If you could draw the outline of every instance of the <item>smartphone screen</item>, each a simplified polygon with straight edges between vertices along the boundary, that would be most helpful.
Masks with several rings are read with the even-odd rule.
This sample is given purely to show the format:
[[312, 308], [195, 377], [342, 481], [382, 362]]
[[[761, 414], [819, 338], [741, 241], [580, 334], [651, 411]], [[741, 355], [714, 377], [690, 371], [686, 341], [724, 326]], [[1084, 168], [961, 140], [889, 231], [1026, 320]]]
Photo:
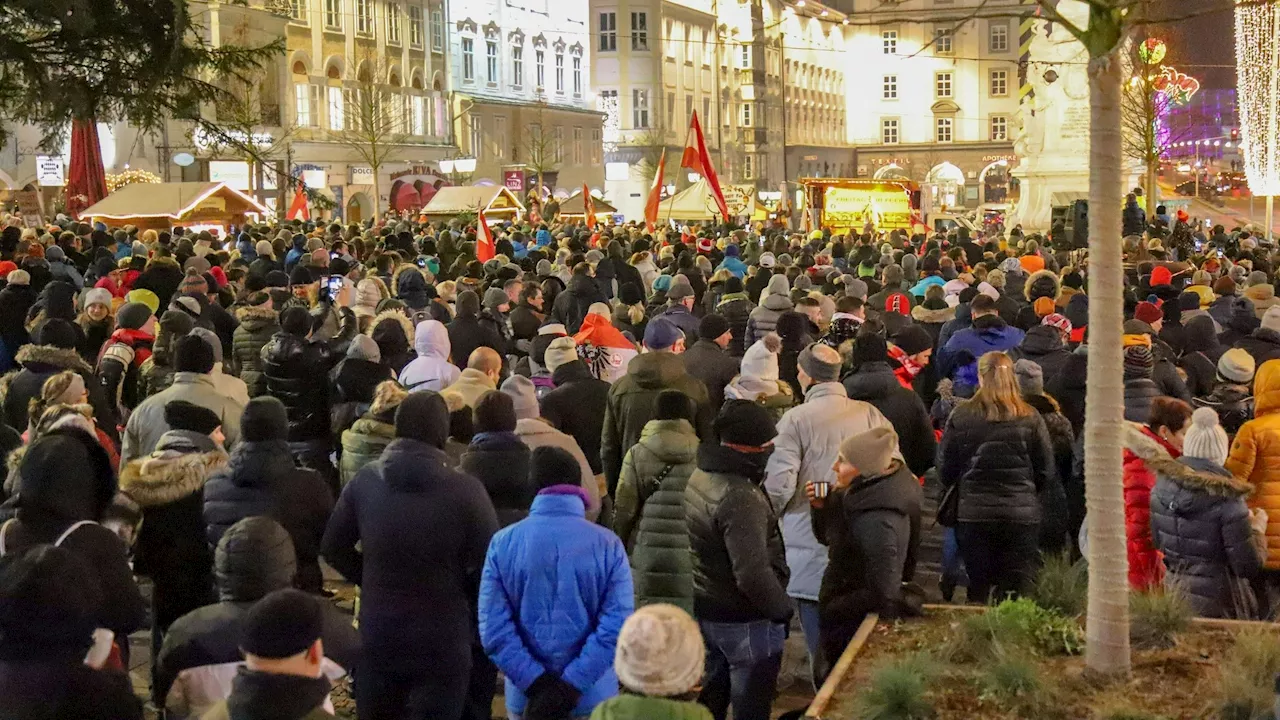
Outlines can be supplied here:
[[336, 300], [337, 295], [342, 290], [344, 280], [343, 276], [337, 275], [328, 276], [327, 283], [327, 294], [330, 300]]

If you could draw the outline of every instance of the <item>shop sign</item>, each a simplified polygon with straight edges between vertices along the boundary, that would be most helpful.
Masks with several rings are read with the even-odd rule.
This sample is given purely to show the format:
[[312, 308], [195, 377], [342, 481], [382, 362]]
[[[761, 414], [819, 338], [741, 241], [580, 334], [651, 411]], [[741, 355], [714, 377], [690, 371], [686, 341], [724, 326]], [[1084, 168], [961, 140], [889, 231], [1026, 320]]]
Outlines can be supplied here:
[[524, 191], [524, 170], [503, 170], [504, 185], [507, 189], [518, 193]]
[[20, 213], [23, 217], [27, 227], [35, 228], [43, 225], [42, 211], [38, 191], [20, 191], [15, 193], [15, 197]]
[[244, 191], [250, 189], [250, 167], [248, 163], [240, 161], [209, 161], [209, 176], [211, 182], [222, 182], [235, 189]]
[[395, 180], [407, 176], [438, 176], [439, 172], [436, 168], [425, 165], [415, 165], [405, 169], [390, 174], [390, 179]]
[[65, 185], [64, 165], [61, 156], [49, 156], [37, 155], [37, 181], [40, 186], [47, 187], [60, 187]]
[[373, 185], [375, 181], [375, 175], [373, 169], [367, 166], [354, 166], [349, 166], [349, 185]]

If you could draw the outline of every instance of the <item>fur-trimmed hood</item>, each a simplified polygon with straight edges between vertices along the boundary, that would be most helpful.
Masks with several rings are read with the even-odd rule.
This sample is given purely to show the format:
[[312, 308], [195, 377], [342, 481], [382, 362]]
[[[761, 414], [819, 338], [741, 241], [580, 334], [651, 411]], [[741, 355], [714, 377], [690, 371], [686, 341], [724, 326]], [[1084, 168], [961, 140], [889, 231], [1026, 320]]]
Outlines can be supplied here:
[[391, 297], [400, 297], [402, 275], [404, 275], [411, 270], [416, 273], [423, 282], [424, 286], [431, 283], [431, 279], [423, 269], [412, 263], [402, 263], [393, 270], [391, 277], [392, 282], [390, 287]]
[[222, 448], [206, 452], [182, 452], [174, 450], [159, 450], [148, 457], [130, 462], [121, 470], [119, 478], [120, 489], [143, 508], [165, 505], [183, 498], [202, 489], [206, 481], [216, 472], [226, 467], [229, 461], [227, 453]]
[[388, 412], [394, 412], [408, 395], [408, 391], [403, 388], [399, 383], [393, 380], [385, 380], [375, 388], [373, 399], [369, 409], [369, 415], [376, 417]]
[[387, 310], [375, 315], [369, 325], [367, 334], [371, 336], [375, 328], [379, 326], [384, 320], [392, 319], [399, 323], [405, 334], [408, 346], [411, 349], [415, 347], [415, 329], [412, 322], [406, 314], [398, 309], [396, 310]]
[[15, 361], [24, 367], [30, 364], [38, 364], [49, 365], [64, 370], [71, 370], [87, 375], [93, 375], [93, 370], [80, 356], [75, 349], [66, 349], [48, 345], [36, 345], [30, 344], [22, 347], [15, 355]]
[[244, 306], [237, 309], [235, 313], [236, 319], [250, 331], [256, 331], [268, 326], [279, 324], [279, 312], [272, 308], [261, 306]]
[[922, 305], [917, 305], [911, 309], [911, 316], [917, 323], [936, 324], [941, 324], [956, 318], [956, 309], [951, 307], [934, 310], [927, 309]]
[[154, 256], [149, 259], [146, 268], [148, 270], [160, 267], [168, 267], [176, 270], [181, 271], [181, 267], [175, 258], [171, 257]]
[[1061, 292], [1061, 285], [1060, 278], [1052, 271], [1046, 269], [1034, 272], [1028, 278], [1024, 286], [1024, 296], [1028, 302], [1033, 302], [1036, 297], [1047, 297], [1056, 301]]
[[[1253, 485], [1228, 473], [1216, 472], [1210, 469], [1217, 466], [1210, 461], [1191, 459], [1174, 460], [1166, 455], [1166, 459], [1151, 460], [1147, 462], [1148, 467], [1159, 475], [1167, 478], [1186, 489], [1196, 491], [1202, 491], [1212, 495], [1226, 497], [1242, 497], [1252, 494], [1254, 489]], [[1192, 467], [1189, 463], [1195, 463], [1203, 468]]]
[[1164, 461], [1176, 462], [1167, 449], [1156, 439], [1146, 432], [1144, 426], [1133, 422], [1125, 422], [1124, 427], [1124, 434], [1123, 438], [1124, 448], [1139, 458], [1148, 463]]

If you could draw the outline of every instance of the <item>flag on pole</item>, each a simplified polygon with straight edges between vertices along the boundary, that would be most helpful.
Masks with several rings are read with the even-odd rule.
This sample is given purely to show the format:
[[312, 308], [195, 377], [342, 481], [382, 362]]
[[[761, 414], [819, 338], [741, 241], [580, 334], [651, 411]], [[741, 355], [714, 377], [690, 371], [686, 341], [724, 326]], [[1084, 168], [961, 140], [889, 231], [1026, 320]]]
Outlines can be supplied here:
[[681, 160], [681, 166], [697, 173], [707, 180], [718, 206], [723, 221], [727, 221], [729, 216], [726, 202], [706, 147], [704, 134], [695, 110], [692, 115], [688, 136]]
[[658, 218], [665, 167], [665, 148], [663, 148], [650, 189], [645, 208], [645, 216], [647, 228], [650, 233], [654, 232]]
[[593, 199], [585, 182], [582, 187], [585, 217], [585, 223], [588, 229], [594, 230], [596, 226], [596, 220]]
[[309, 220], [309, 210], [303, 183], [299, 183], [294, 197], [285, 218], [290, 220], [299, 219], [304, 221]]
[[496, 244], [492, 232], [485, 217], [483, 209], [480, 209], [478, 215], [478, 222], [476, 246], [476, 258], [481, 262], [485, 262], [495, 257], [496, 251]]

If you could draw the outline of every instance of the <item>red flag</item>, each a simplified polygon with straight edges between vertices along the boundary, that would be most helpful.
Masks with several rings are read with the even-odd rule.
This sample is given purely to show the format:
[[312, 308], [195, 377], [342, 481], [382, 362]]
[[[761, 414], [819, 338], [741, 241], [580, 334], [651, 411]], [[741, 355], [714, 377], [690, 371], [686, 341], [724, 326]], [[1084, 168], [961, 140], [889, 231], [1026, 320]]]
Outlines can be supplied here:
[[654, 232], [657, 222], [665, 169], [665, 148], [663, 148], [654, 178], [651, 185], [645, 208], [645, 216], [647, 227], [650, 233]]
[[706, 147], [703, 131], [695, 110], [692, 116], [688, 137], [681, 161], [681, 166], [699, 174], [706, 179], [713, 193], [721, 214], [722, 220], [727, 221], [729, 216], [725, 199]]
[[299, 183], [297, 190], [286, 215], [286, 219], [292, 220], [294, 219], [309, 220], [309, 210], [306, 196], [303, 184]]
[[484, 215], [483, 208], [478, 213], [478, 223], [476, 247], [476, 258], [481, 262], [485, 262], [495, 257], [496, 251], [496, 245], [491, 230]]
[[593, 199], [585, 182], [582, 187], [585, 217], [585, 221], [587, 228], [594, 230], [596, 226], [596, 220]]

